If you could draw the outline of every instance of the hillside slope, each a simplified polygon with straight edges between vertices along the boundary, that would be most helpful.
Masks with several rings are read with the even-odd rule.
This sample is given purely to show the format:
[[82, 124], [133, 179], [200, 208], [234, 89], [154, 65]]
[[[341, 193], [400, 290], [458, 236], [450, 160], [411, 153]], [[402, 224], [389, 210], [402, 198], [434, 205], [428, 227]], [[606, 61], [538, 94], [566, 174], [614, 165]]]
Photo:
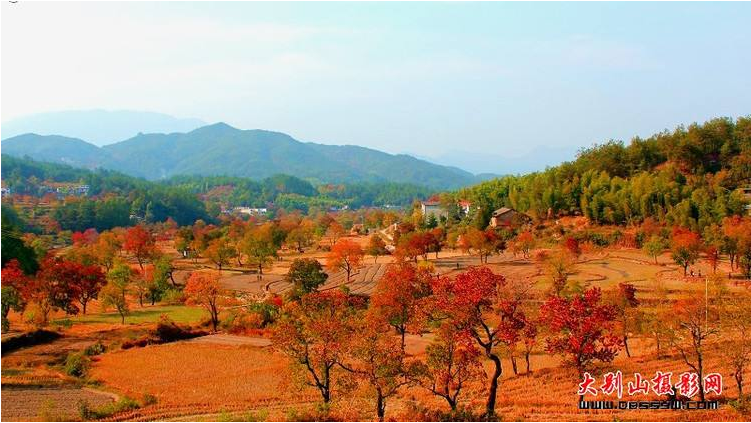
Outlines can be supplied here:
[[395, 155], [357, 146], [337, 146], [301, 142], [283, 133], [261, 130], [240, 130], [223, 123], [216, 123], [185, 133], [157, 134], [141, 134], [126, 140], [99, 148], [81, 140], [62, 137], [27, 134], [7, 139], [2, 142], [3, 153], [19, 157], [28, 156], [36, 160], [51, 161], [90, 168], [99, 167], [117, 170], [127, 174], [154, 180], [177, 175], [219, 175], [264, 178], [281, 173], [325, 183], [362, 182], [390, 182], [409, 183], [442, 189], [462, 187], [480, 181], [473, 174], [456, 168], [434, 164], [405, 155]]
[[28, 133], [34, 133], [42, 135], [60, 135], [68, 137], [81, 139], [98, 146], [114, 143], [141, 133], [161, 133], [186, 132], [205, 125], [203, 121], [196, 119], [187, 119], [177, 118], [166, 114], [153, 112], [120, 110], [116, 111], [100, 110], [73, 110], [65, 111], [41, 113], [22, 117], [3, 122], [2, 127], [2, 138], [5, 139]]

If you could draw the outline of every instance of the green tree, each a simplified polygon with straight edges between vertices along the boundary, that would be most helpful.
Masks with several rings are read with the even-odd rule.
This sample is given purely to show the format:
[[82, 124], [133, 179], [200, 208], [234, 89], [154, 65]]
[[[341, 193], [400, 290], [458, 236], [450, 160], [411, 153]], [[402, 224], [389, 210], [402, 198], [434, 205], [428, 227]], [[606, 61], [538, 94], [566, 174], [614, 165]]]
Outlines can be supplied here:
[[121, 317], [121, 323], [125, 324], [125, 317], [129, 312], [128, 302], [126, 297], [129, 292], [131, 283], [134, 277], [134, 271], [127, 264], [119, 263], [114, 266], [107, 275], [108, 283], [100, 293], [100, 297], [103, 307], [114, 307]]
[[316, 291], [318, 287], [324, 284], [329, 276], [324, 272], [323, 267], [318, 260], [310, 258], [301, 258], [293, 261], [286, 276], [286, 280], [293, 285], [292, 290], [290, 293], [290, 298], [296, 300], [309, 293]]
[[259, 276], [263, 274], [263, 267], [272, 263], [272, 259], [277, 256], [277, 247], [275, 243], [271, 227], [268, 224], [261, 227], [253, 229], [246, 234], [242, 244], [242, 250], [248, 256], [250, 265], [257, 267]]
[[374, 257], [374, 263], [376, 262], [379, 256], [388, 254], [388, 250], [386, 248], [386, 244], [379, 234], [375, 233], [370, 237], [369, 242], [366, 248], [365, 252], [370, 255]]
[[657, 263], [657, 257], [663, 252], [665, 248], [665, 244], [662, 239], [662, 238], [654, 234], [648, 241], [644, 243], [643, 247], [643, 251], [649, 256], [653, 258], [656, 265]]

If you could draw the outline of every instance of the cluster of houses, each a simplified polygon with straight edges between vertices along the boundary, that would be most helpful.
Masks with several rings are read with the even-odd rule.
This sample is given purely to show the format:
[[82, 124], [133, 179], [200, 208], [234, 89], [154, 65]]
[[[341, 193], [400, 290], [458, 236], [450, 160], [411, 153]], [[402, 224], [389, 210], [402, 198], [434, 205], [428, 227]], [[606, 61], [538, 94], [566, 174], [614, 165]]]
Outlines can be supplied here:
[[237, 206], [230, 209], [223, 209], [221, 213], [228, 214], [242, 214], [252, 216], [265, 216], [268, 212], [268, 208], [259, 208], [243, 206]]
[[750, 216], [751, 214], [751, 187], [743, 187], [745, 188], [740, 188], [740, 190], [742, 197], [747, 204], [744, 206]]
[[[79, 184], [57, 183], [52, 182], [39, 186], [38, 191], [39, 195], [43, 196], [49, 194], [54, 194], [59, 198], [63, 198], [69, 196], [88, 196], [90, 191], [90, 186], [86, 184]], [[4, 198], [11, 196], [13, 193], [12, 189], [8, 187], [1, 187], [1, 196]]]
[[87, 196], [90, 190], [90, 186], [86, 184], [78, 185], [66, 185], [68, 184], [54, 187], [54, 192], [61, 196]]
[[[492, 213], [489, 225], [494, 228], [499, 227], [503, 227], [516, 226], [530, 223], [533, 220], [525, 214], [507, 207], [503, 207], [496, 210]], [[428, 219], [432, 216], [439, 220], [448, 218], [448, 210], [442, 206], [440, 202], [436, 199], [431, 199], [421, 202], [421, 211], [424, 219]], [[465, 200], [460, 200], [457, 204], [462, 215], [466, 216], [470, 214], [472, 209], [472, 203]]]

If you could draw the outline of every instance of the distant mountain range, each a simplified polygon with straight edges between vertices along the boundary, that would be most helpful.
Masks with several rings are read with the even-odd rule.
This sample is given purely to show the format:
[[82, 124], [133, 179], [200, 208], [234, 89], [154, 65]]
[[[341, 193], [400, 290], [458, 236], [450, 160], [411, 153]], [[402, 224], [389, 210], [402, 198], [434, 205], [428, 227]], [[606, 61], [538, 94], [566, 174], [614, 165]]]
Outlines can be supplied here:
[[7, 121], [2, 124], [2, 138], [4, 139], [28, 133], [34, 133], [42, 135], [62, 135], [85, 140], [97, 146], [101, 146], [113, 143], [135, 136], [139, 133], [160, 133], [187, 132], [207, 124], [199, 119], [183, 119], [160, 113], [137, 111], [77, 110], [68, 111], [41, 113]]
[[[260, 130], [239, 130], [221, 122], [182, 133], [159, 133], [139, 134], [124, 141], [99, 147], [77, 138], [29, 133], [8, 138], [1, 142], [2, 153], [18, 157], [27, 156], [35, 160], [62, 163], [78, 167], [112, 169], [131, 175], [153, 180], [179, 175], [221, 175], [264, 178], [277, 174], [287, 174], [323, 183], [362, 182], [394, 182], [411, 183], [439, 189], [456, 188], [473, 184], [495, 176], [490, 174], [476, 175], [454, 167], [435, 164], [404, 154], [394, 155], [362, 147], [350, 145], [337, 146], [301, 142], [283, 133]], [[7, 131], [3, 124], [3, 137]]]

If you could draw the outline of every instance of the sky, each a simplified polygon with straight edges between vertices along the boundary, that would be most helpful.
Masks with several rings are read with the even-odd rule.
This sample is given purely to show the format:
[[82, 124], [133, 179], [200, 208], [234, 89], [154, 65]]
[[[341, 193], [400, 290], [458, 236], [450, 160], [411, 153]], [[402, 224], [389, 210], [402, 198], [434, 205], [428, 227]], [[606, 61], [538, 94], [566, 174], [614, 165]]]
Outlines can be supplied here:
[[[355, 144], [394, 153], [407, 152], [461, 165], [465, 157], [501, 158], [569, 151], [613, 138], [625, 140], [720, 116], [734, 117], [751, 114], [751, 3], [184, 3], [2, 3], [1, 121], [41, 112], [85, 109], [142, 110], [229, 124], [244, 129], [260, 128], [285, 132], [300, 140], [334, 144]], [[474, 166], [476, 171], [491, 171], [488, 163]]]

